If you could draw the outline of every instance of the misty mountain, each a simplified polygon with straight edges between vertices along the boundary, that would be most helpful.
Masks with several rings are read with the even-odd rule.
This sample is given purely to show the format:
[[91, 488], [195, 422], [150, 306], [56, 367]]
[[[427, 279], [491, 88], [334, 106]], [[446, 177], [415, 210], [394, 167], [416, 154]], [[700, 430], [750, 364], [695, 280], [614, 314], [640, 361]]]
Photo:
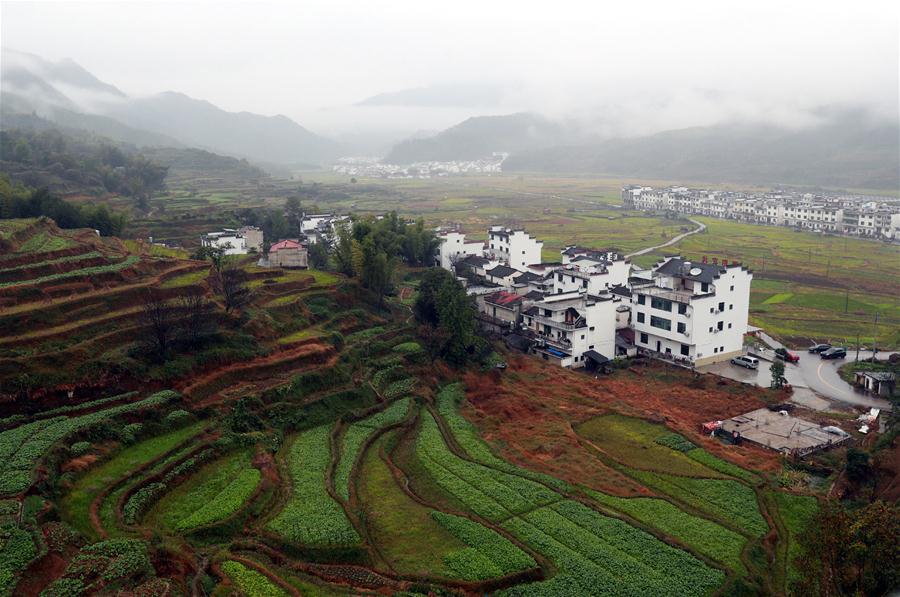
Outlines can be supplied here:
[[304, 162], [322, 163], [339, 156], [339, 148], [336, 143], [316, 135], [285, 116], [264, 116], [246, 112], [228, 112], [206, 101], [194, 99], [177, 92], [165, 92], [150, 97], [134, 99], [114, 107], [109, 111], [109, 115], [133, 127], [152, 131], [174, 137], [187, 144], [226, 154], [245, 157], [254, 160], [279, 163]]
[[3, 118], [18, 113], [35, 113], [63, 126], [89, 130], [116, 140], [144, 146], [194, 146], [211, 151], [263, 162], [284, 163], [323, 163], [333, 159], [340, 154], [338, 143], [316, 135], [285, 116], [264, 116], [247, 112], [230, 113], [206, 101], [194, 99], [179, 93], [167, 92], [144, 98], [130, 98], [115, 87], [102, 81], [70, 59], [54, 63], [33, 55], [4, 49], [0, 86], [3, 94]]
[[475, 108], [495, 107], [502, 103], [507, 93], [502, 87], [493, 85], [456, 83], [450, 84], [433, 85], [378, 94], [367, 98], [356, 104], [358, 106], [397, 106], [420, 107], [452, 107]]
[[565, 126], [532, 113], [519, 113], [510, 115], [473, 117], [432, 137], [406, 140], [396, 145], [384, 159], [387, 163], [406, 164], [419, 161], [444, 161], [480, 159], [494, 152], [516, 153], [559, 145], [575, 139]]
[[674, 130], [639, 138], [619, 139], [517, 152], [504, 162], [504, 171], [531, 171], [549, 173], [601, 174], [670, 180], [749, 183], [766, 185], [781, 183], [817, 185], [851, 188], [900, 188], [900, 144], [897, 133], [898, 123], [872, 120], [860, 110], [833, 110], [824, 114], [825, 122], [818, 126], [801, 129], [788, 129], [772, 125], [732, 124]]

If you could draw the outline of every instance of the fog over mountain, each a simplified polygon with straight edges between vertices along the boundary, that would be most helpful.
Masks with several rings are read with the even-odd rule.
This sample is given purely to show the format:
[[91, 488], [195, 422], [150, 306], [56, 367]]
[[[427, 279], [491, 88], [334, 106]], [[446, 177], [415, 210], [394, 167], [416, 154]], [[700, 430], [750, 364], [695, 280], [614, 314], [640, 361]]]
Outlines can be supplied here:
[[[759, 2], [738, 9], [707, 1], [684, 7], [658, 2], [613, 7], [564, 2], [551, 7], [508, 2], [477, 3], [464, 0], [445, 12], [409, 1], [389, 3], [240, 3], [213, 10], [206, 3], [3, 3], [2, 85], [4, 114], [33, 111], [56, 122], [139, 144], [191, 146], [265, 163], [326, 165], [341, 155], [373, 155], [400, 162], [436, 159], [471, 159], [498, 151], [512, 154], [506, 167], [550, 171], [676, 174], [679, 167], [700, 175], [714, 168], [693, 168], [689, 159], [717, 158], [722, 173], [744, 179], [782, 176], [795, 167], [799, 177], [838, 176], [846, 166], [849, 180], [892, 185], [888, 164], [896, 151], [890, 135], [898, 120], [898, 8], [891, 2], [873, 2], [857, 8], [841, 4]], [[748, 151], [763, 152], [767, 160], [741, 158]], [[717, 150], [731, 152], [727, 168]], [[680, 156], [665, 157], [685, 142]], [[146, 30], [166, 32], [148, 39]], [[804, 161], [824, 160], [820, 169]], [[811, 152], [800, 140], [816, 144]]]

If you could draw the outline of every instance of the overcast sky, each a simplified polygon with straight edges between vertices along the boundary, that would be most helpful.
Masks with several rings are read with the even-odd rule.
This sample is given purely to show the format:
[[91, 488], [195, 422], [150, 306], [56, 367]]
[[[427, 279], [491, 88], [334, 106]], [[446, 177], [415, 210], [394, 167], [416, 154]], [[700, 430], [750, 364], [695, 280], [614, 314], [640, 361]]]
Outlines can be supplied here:
[[[766, 119], [803, 125], [807, 108], [829, 104], [863, 104], [897, 117], [900, 13], [897, 2], [838, 2], [752, 1], [735, 10], [736, 2], [604, 2], [457, 0], [438, 2], [423, 0], [290, 2], [216, 2], [2, 2], [2, 45], [55, 60], [70, 57], [102, 79], [135, 96], [173, 89], [231, 110], [288, 115], [307, 127], [327, 133], [403, 125], [409, 130], [444, 127], [470, 115], [529, 109], [552, 115], [619, 123], [631, 133], [739, 118]], [[470, 86], [491, 85], [507, 91], [489, 106], [402, 109], [351, 108], [353, 104], [377, 93], [446, 83]]]

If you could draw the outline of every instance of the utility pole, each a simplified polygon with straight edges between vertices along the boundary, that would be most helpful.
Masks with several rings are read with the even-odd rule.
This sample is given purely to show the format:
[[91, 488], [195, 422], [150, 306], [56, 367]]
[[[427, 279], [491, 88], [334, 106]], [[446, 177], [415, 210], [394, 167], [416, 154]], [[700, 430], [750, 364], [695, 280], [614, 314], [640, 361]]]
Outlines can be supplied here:
[[875, 314], [873, 326], [873, 338], [872, 358], [871, 360], [874, 364], [876, 360], [877, 348], [877, 326], [879, 313], [877, 311]]

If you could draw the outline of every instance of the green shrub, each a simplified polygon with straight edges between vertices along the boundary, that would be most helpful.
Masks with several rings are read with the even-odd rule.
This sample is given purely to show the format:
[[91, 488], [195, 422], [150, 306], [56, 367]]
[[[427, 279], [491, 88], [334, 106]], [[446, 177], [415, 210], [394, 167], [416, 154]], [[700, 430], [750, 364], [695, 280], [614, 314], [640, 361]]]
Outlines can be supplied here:
[[411, 342], [406, 342], [396, 345], [392, 348], [393, 351], [398, 353], [407, 355], [412, 354], [423, 352], [423, 348], [418, 342], [410, 341]]
[[145, 511], [165, 492], [167, 488], [167, 484], [158, 482], [146, 485], [131, 495], [123, 508], [123, 518], [125, 523], [131, 525], [136, 524]]
[[176, 409], [167, 414], [164, 420], [164, 425], [169, 428], [176, 428], [190, 423], [194, 421], [194, 418], [192, 414], [182, 409]]
[[411, 393], [418, 379], [409, 377], [392, 383], [383, 391], [384, 398], [388, 399], [397, 398]]
[[77, 457], [85, 454], [91, 450], [92, 444], [86, 441], [74, 442], [70, 447], [69, 450], [72, 455]]
[[655, 442], [676, 451], [683, 452], [688, 452], [697, 447], [697, 446], [679, 434], [674, 432], [672, 433], [667, 433], [656, 438]]

